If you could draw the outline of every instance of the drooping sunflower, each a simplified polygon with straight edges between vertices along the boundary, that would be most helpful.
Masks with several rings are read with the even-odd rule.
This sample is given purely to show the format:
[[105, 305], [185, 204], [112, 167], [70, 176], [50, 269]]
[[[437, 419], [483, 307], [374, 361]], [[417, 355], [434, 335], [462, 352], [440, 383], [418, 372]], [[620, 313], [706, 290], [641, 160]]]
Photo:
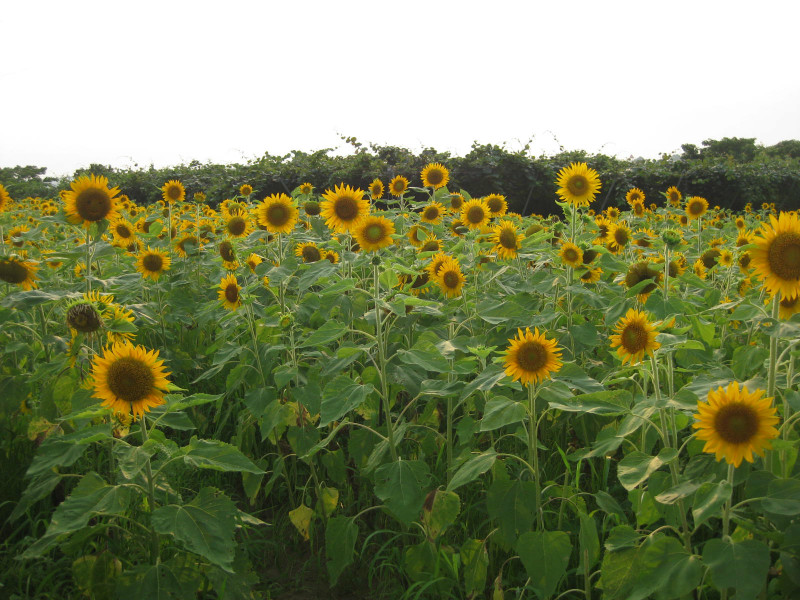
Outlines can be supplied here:
[[372, 200], [378, 200], [382, 198], [384, 193], [384, 184], [378, 177], [370, 183], [369, 188], [370, 195]]
[[641, 189], [634, 187], [629, 190], [626, 194], [626, 200], [628, 204], [632, 206], [634, 202], [640, 202], [644, 205], [645, 198], [645, 194]]
[[253, 187], [249, 184], [244, 184], [240, 185], [239, 191], [239, 195], [246, 197], [249, 197], [253, 192]]
[[583, 262], [583, 251], [578, 246], [571, 242], [563, 242], [559, 255], [564, 263], [568, 266], [575, 268], [580, 266]]
[[393, 222], [387, 218], [382, 216], [368, 215], [357, 223], [352, 230], [352, 234], [363, 251], [368, 252], [376, 251], [394, 244], [392, 236], [395, 232], [395, 227]]
[[705, 279], [707, 274], [707, 269], [701, 259], [697, 259], [693, 265], [693, 271], [697, 277], [701, 279]]
[[710, 269], [716, 266], [718, 262], [721, 252], [716, 248], [710, 248], [702, 253], [699, 259], [702, 262], [706, 269]]
[[751, 264], [765, 289], [772, 295], [779, 292], [783, 298], [793, 298], [800, 293], [800, 222], [797, 215], [788, 213], [782, 211], [777, 218], [770, 214], [770, 225], [763, 226], [758, 237], [752, 240], [758, 246], [751, 251]]
[[33, 262], [20, 259], [12, 256], [4, 259], [0, 259], [0, 280], [20, 286], [23, 290], [28, 291], [37, 287], [36, 280], [37, 280], [36, 273], [39, 267]]
[[304, 263], [311, 263], [316, 262], [322, 259], [322, 252], [314, 242], [305, 242], [298, 245], [295, 249], [294, 253], [298, 258], [302, 258]]
[[185, 188], [181, 182], [177, 180], [169, 180], [161, 187], [163, 201], [169, 204], [172, 204], [176, 202], [185, 202]]
[[506, 351], [504, 359], [505, 373], [515, 381], [519, 380], [521, 384], [525, 386], [551, 378], [553, 372], [561, 370], [561, 350], [557, 348], [556, 340], [549, 340], [536, 327], [533, 334], [527, 327], [524, 332], [519, 328], [517, 337], [508, 340], [510, 345]]
[[629, 289], [645, 281], [650, 281], [650, 283], [645, 285], [639, 292], [637, 297], [642, 301], [646, 300], [650, 293], [657, 288], [662, 276], [661, 271], [651, 267], [649, 262], [646, 260], [634, 264], [630, 266], [622, 282], [625, 286]]
[[255, 273], [256, 267], [263, 262], [262, 257], [252, 252], [245, 261], [251, 273]]
[[607, 243], [609, 233], [613, 224], [608, 218], [602, 215], [597, 215], [594, 220], [598, 228], [598, 233], [597, 237], [594, 241], [595, 244], [603, 245]]
[[682, 195], [676, 186], [672, 186], [667, 189], [666, 194], [667, 199], [673, 207], [678, 207], [682, 199]]
[[231, 311], [236, 311], [241, 305], [241, 299], [240, 292], [241, 288], [238, 284], [236, 276], [232, 273], [222, 278], [220, 284], [218, 292], [218, 299], [223, 302], [223, 307]]
[[708, 211], [708, 202], [704, 197], [694, 196], [687, 199], [685, 211], [688, 218], [692, 220], [702, 217]]
[[590, 284], [595, 283], [599, 281], [603, 272], [601, 267], [595, 268], [587, 268], [581, 273], [579, 277], [581, 282]]
[[3, 212], [11, 200], [11, 198], [8, 192], [4, 186], [0, 183], [0, 212]]
[[736, 247], [741, 247], [747, 245], [751, 243], [753, 238], [753, 234], [749, 232], [745, 229], [740, 229], [737, 236], [736, 243], [735, 242]]
[[103, 318], [100, 312], [93, 302], [83, 299], [72, 303], [67, 307], [66, 314], [66, 322], [69, 327], [74, 330], [82, 333], [89, 334], [95, 333], [103, 327]]
[[440, 266], [435, 280], [445, 297], [449, 298], [459, 296], [467, 278], [462, 273], [460, 265], [457, 260], [451, 257], [447, 257]]
[[225, 223], [224, 228], [226, 233], [233, 238], [244, 238], [252, 232], [252, 226], [249, 220], [244, 216], [235, 215], [229, 218]]
[[150, 278], [154, 281], [158, 280], [162, 273], [170, 269], [171, 259], [166, 252], [148, 246], [147, 250], [140, 253], [137, 258], [136, 269], [139, 272], [146, 278]]
[[106, 332], [108, 344], [112, 345], [118, 342], [127, 341], [132, 341], [136, 335], [134, 331], [130, 331], [130, 325], [134, 323], [135, 317], [131, 310], [119, 305], [115, 304], [104, 313], [105, 318]]
[[409, 184], [409, 180], [405, 177], [401, 175], [397, 175], [390, 181], [389, 186], [389, 192], [394, 196], [399, 197], [403, 195], [408, 188]]
[[273, 194], [264, 199], [261, 204], [257, 207], [257, 218], [259, 223], [266, 228], [269, 232], [274, 234], [283, 233], [288, 234], [293, 230], [298, 219], [299, 213], [298, 209], [293, 204], [291, 197], [282, 193], [277, 194]]
[[460, 221], [471, 230], [483, 228], [488, 224], [491, 216], [490, 210], [486, 204], [482, 199], [473, 199], [464, 203], [461, 210]]
[[631, 240], [632, 232], [625, 222], [612, 223], [612, 224], [607, 237], [607, 246], [610, 251], [616, 254], [621, 253]]
[[186, 234], [175, 240], [175, 247], [176, 251], [181, 258], [187, 258], [188, 256], [196, 254], [199, 246], [198, 238], [192, 234]]
[[431, 224], [437, 224], [441, 221], [444, 210], [444, 206], [438, 202], [434, 201], [423, 208], [420, 214], [420, 221]]
[[412, 246], [416, 247], [420, 247], [427, 236], [426, 231], [424, 228], [418, 225], [411, 226], [406, 234], [407, 237]]
[[572, 163], [567, 167], [563, 168], [558, 172], [556, 184], [560, 186], [556, 193], [562, 200], [576, 207], [587, 206], [594, 200], [596, 195], [601, 190], [601, 183], [597, 171], [590, 169], [586, 163]]
[[164, 370], [163, 360], [159, 360], [159, 351], [149, 351], [143, 346], [134, 346], [126, 340], [105, 348], [102, 356], [96, 354], [92, 366], [92, 372], [94, 391], [93, 396], [102, 400], [102, 404], [120, 413], [132, 413], [135, 418], [143, 415], [154, 407], [163, 404], [163, 393], [167, 390], [169, 373]]
[[7, 234], [7, 238], [6, 243], [14, 246], [20, 248], [24, 246], [25, 242], [21, 235], [29, 231], [29, 227], [23, 224], [11, 228]]
[[97, 176], [93, 175], [79, 177], [70, 184], [71, 189], [64, 192], [62, 196], [65, 204], [64, 209], [69, 221], [74, 224], [82, 223], [87, 227], [93, 223], [106, 219], [113, 220], [117, 215], [117, 196], [119, 188], [109, 188], [107, 178], [103, 176]]
[[737, 260], [737, 263], [740, 269], [744, 273], [748, 273], [752, 267], [751, 262], [752, 262], [752, 258], [749, 252], [745, 251], [740, 254]]
[[660, 343], [655, 341], [657, 333], [653, 324], [649, 321], [648, 317], [644, 312], [633, 309], [629, 309], [624, 317], [619, 320], [615, 327], [615, 332], [610, 338], [612, 348], [617, 348], [617, 353], [624, 363], [637, 364], [642, 361], [646, 353], [652, 355], [654, 350], [660, 348]]
[[321, 203], [321, 214], [325, 221], [328, 228], [338, 233], [348, 232], [362, 219], [369, 214], [370, 209], [369, 202], [363, 197], [364, 193], [362, 190], [343, 184], [335, 186], [333, 191], [328, 189], [321, 195], [324, 199]]
[[505, 215], [508, 209], [508, 205], [504, 196], [499, 194], [489, 194], [483, 198], [490, 212], [490, 217], [499, 217]]
[[430, 163], [425, 166], [421, 172], [422, 183], [424, 187], [430, 187], [437, 189], [446, 186], [449, 181], [449, 170], [440, 163]]
[[702, 451], [715, 454], [716, 461], [724, 460], [738, 468], [743, 460], [753, 463], [753, 453], [763, 457], [765, 449], [771, 449], [771, 440], [777, 438], [778, 432], [776, 426], [779, 422], [775, 407], [771, 405], [773, 398], [763, 398], [764, 390], [757, 389], [752, 392], [745, 386], [733, 381], [725, 388], [721, 387], [709, 391], [707, 402], [698, 402], [698, 411], [694, 416], [696, 420], [692, 427], [698, 430], [695, 437], [706, 442]]
[[493, 233], [490, 240], [494, 245], [494, 250], [501, 260], [509, 260], [517, 257], [523, 236], [518, 230], [516, 224], [509, 220], [502, 220], [493, 227]]
[[727, 268], [731, 267], [733, 263], [734, 259], [733, 255], [728, 249], [724, 249], [720, 251], [719, 264]]
[[329, 261], [330, 263], [335, 264], [339, 263], [340, 259], [339, 255], [336, 251], [330, 250], [326, 250], [322, 252], [322, 258]]
[[429, 234], [423, 241], [419, 248], [419, 253], [426, 252], [436, 252], [441, 251], [442, 247], [441, 241], [433, 234]]
[[[779, 319], [787, 320], [800, 311], [800, 295], [790, 298], [781, 298], [779, 305]], [[764, 301], [769, 302], [769, 297]]]

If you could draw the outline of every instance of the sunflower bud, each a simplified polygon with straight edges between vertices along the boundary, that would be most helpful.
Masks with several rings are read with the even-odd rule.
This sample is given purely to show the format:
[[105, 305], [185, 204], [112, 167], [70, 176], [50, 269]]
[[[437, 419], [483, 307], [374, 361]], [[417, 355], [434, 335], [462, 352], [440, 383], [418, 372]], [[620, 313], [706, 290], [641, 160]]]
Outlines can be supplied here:
[[320, 214], [320, 206], [318, 202], [312, 200], [308, 200], [303, 204], [303, 208], [307, 215], [311, 216], [315, 216]]
[[72, 305], [67, 311], [66, 321], [71, 328], [83, 333], [92, 333], [97, 331], [102, 327], [103, 323], [102, 319], [99, 313], [92, 303], [82, 302]]
[[289, 313], [286, 313], [282, 315], [281, 314], [280, 323], [281, 328], [286, 329], [290, 327], [294, 323], [294, 319], [293, 315]]
[[663, 231], [661, 235], [662, 239], [669, 249], [674, 249], [682, 243], [682, 238], [680, 232], [675, 229], [670, 228]]

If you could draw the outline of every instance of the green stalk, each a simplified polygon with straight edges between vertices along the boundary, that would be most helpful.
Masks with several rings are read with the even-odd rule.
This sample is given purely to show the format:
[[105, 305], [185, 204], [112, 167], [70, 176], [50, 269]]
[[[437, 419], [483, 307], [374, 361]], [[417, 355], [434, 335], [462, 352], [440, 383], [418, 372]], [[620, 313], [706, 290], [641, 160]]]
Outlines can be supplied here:
[[397, 461], [398, 457], [395, 442], [392, 420], [390, 410], [386, 368], [387, 361], [386, 360], [381, 319], [381, 312], [379, 304], [380, 298], [380, 286], [378, 264], [373, 263], [373, 288], [374, 304], [376, 324], [376, 334], [378, 350], [378, 363], [380, 371], [381, 389], [381, 395], [386, 421], [387, 429], [387, 433], [392, 461]]
[[[541, 506], [541, 489], [538, 450], [538, 421], [535, 408], [535, 403], [538, 390], [535, 385], [532, 383], [527, 385], [528, 393], [528, 407], [529, 417], [528, 440], [528, 462], [532, 467], [535, 486], [535, 495], [537, 503]], [[544, 530], [541, 507], [537, 505], [537, 523], [540, 531]]]
[[[145, 464], [145, 471], [147, 482], [148, 507], [151, 517], [155, 509], [154, 480], [152, 472], [150, 458], [148, 457]], [[152, 527], [152, 523], [150, 524], [151, 538], [151, 564], [157, 564], [159, 557], [159, 549], [160, 545], [158, 533]], [[143, 414], [140, 419], [140, 425], [143, 445], [146, 444], [149, 438], [146, 425], [146, 418]]]
[[[777, 367], [777, 352], [778, 340], [775, 335], [770, 338], [768, 379], [767, 390], [767, 397], [774, 398]], [[780, 298], [780, 292], [776, 292], [773, 298], [772, 317], [776, 322], [779, 318]]]
[[[728, 465], [727, 480], [731, 485], [731, 497], [725, 502], [722, 517], [722, 524], [723, 528], [722, 535], [722, 539], [725, 540], [729, 538], [730, 517], [733, 493], [733, 483], [735, 468], [733, 464], [729, 463]], [[721, 600], [727, 600], [728, 596], [728, 591], [726, 587], [721, 590]]]
[[91, 292], [91, 282], [90, 278], [91, 270], [91, 263], [92, 259], [91, 254], [91, 239], [90, 228], [86, 227], [86, 239], [85, 243], [86, 247], [86, 260], [85, 258], [86, 266], [85, 274], [86, 286], [86, 290], [87, 294]]

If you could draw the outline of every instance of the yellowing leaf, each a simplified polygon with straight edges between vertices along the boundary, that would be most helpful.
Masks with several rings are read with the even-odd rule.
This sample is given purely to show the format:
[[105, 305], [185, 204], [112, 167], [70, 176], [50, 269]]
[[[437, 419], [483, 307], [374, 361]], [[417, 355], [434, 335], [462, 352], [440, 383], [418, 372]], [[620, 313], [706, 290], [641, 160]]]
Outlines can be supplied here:
[[290, 520], [305, 540], [309, 540], [310, 536], [309, 531], [312, 519], [315, 514], [312, 509], [304, 505], [300, 505], [299, 507], [289, 512], [289, 516]]

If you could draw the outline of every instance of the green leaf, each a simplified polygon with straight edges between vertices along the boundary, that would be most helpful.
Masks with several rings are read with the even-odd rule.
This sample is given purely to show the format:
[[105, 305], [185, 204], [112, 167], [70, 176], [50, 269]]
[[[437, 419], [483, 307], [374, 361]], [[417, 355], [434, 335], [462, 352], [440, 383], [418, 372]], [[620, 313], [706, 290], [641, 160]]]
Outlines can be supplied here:
[[594, 494], [598, 507], [610, 515], [618, 515], [623, 520], [625, 519], [625, 515], [624, 511], [616, 499], [606, 492], [601, 490]]
[[166, 410], [167, 412], [183, 410], [190, 407], [203, 405], [216, 402], [223, 398], [224, 394], [220, 394], [214, 395], [202, 393], [197, 393], [184, 398], [177, 395], [169, 395], [164, 398], [167, 400]]
[[794, 479], [775, 479], [769, 483], [768, 494], [761, 502], [763, 509], [768, 512], [788, 516], [793, 516], [800, 513], [800, 480]]
[[597, 381], [588, 376], [580, 367], [573, 363], [565, 363], [555, 376], [553, 380], [559, 380], [567, 383], [572, 388], [577, 389], [584, 393], [592, 393], [605, 391], [605, 387]]
[[486, 501], [489, 515], [499, 523], [501, 534], [506, 543], [510, 545], [517, 539], [519, 535], [530, 530], [532, 524], [539, 505], [539, 500], [536, 495], [536, 487], [533, 481], [507, 480], [496, 479], [488, 489]]
[[111, 600], [116, 597], [114, 593], [116, 580], [120, 574], [122, 569], [121, 562], [109, 552], [102, 552], [97, 555], [86, 555], [75, 560], [72, 564], [72, 576], [79, 588], [93, 600]]
[[662, 504], [669, 505], [673, 504], [679, 500], [688, 497], [695, 493], [695, 491], [701, 487], [702, 483], [694, 481], [684, 481], [658, 494], [655, 498], [656, 501]]
[[628, 525], [620, 525], [613, 528], [610, 532], [604, 543], [604, 547], [610, 552], [615, 552], [623, 549], [636, 547], [641, 539], [642, 535], [636, 532], [633, 528]]
[[186, 561], [177, 558], [154, 565], [139, 565], [123, 573], [117, 588], [117, 595], [120, 600], [141, 600], [145, 597], [149, 600], [195, 600], [197, 596], [197, 591], [202, 583], [202, 575]]
[[634, 451], [624, 457], [620, 462], [618, 466], [618, 477], [620, 482], [626, 490], [630, 491], [648, 479], [650, 475], [665, 463], [658, 457], [654, 457], [638, 451]]
[[289, 519], [301, 535], [307, 542], [310, 538], [310, 527], [315, 514], [314, 510], [304, 504], [303, 504], [288, 512]]
[[223, 493], [215, 488], [203, 487], [191, 502], [183, 505], [172, 504], [160, 507], [153, 512], [151, 520], [153, 528], [160, 534], [171, 535], [188, 550], [202, 556], [225, 571], [232, 573], [235, 545], [233, 537], [235, 531], [237, 510], [233, 502]]
[[[330, 275], [336, 271], [338, 267], [326, 260], [320, 260], [307, 266], [298, 280], [298, 291], [303, 292], [322, 278]], [[270, 274], [270, 281], [278, 281], [273, 279], [273, 275]]]
[[566, 572], [572, 550], [572, 546], [568, 534], [561, 531], [538, 531], [525, 533], [517, 540], [516, 549], [531, 581], [530, 585], [539, 597], [547, 598], [553, 595], [561, 579]]
[[434, 541], [438, 538], [445, 529], [454, 523], [460, 511], [460, 500], [458, 495], [452, 491], [434, 490], [428, 494], [423, 506], [422, 520], [427, 530], [429, 540]]
[[527, 414], [524, 406], [519, 402], [500, 396], [494, 396], [485, 405], [483, 418], [481, 419], [480, 430], [485, 431], [495, 430], [504, 426], [516, 423], [522, 422], [525, 418]]
[[182, 449], [185, 463], [200, 468], [228, 472], [247, 472], [255, 474], [261, 474], [265, 472], [259, 468], [235, 447], [229, 444], [216, 440], [208, 440], [192, 437], [188, 446]]
[[[579, 571], [584, 573], [586, 569], [593, 567], [596, 563], [599, 557], [600, 544], [596, 524], [593, 517], [583, 512], [579, 514], [580, 521], [579, 538], [580, 564]], [[588, 562], [584, 562], [588, 557]]]
[[325, 345], [340, 338], [348, 331], [348, 327], [340, 322], [331, 320], [333, 321], [328, 321], [310, 335], [296, 347], [298, 348], [311, 347], [317, 347]]
[[730, 482], [724, 481], [717, 483], [704, 483], [695, 493], [692, 511], [695, 527], [697, 527], [711, 517], [716, 516], [721, 516], [720, 510], [725, 502], [731, 497], [732, 487]]
[[461, 395], [461, 400], [464, 400], [476, 391], [487, 391], [491, 388], [506, 376], [504, 371], [500, 366], [492, 364], [488, 366], [473, 380], [466, 385]]
[[736, 377], [740, 381], [745, 381], [754, 374], [762, 369], [764, 361], [768, 358], [769, 354], [768, 349], [759, 346], [743, 345], [738, 347], [734, 350], [731, 363], [731, 367]]
[[659, 599], [671, 599], [683, 596], [696, 589], [702, 579], [703, 571], [702, 565], [698, 558], [687, 552], [675, 537], [659, 536], [641, 548], [637, 565], [638, 572], [637, 583], [633, 593], [629, 596], [630, 600], [638, 600], [643, 599], [655, 593]]
[[326, 526], [325, 540], [326, 544], [327, 567], [330, 578], [330, 587], [335, 586], [339, 577], [346, 567], [353, 563], [355, 547], [358, 535], [358, 528], [353, 518], [338, 516], [329, 519]]
[[450, 371], [450, 363], [442, 356], [441, 352], [432, 345], [428, 347], [420, 345], [422, 347], [415, 347], [407, 351], [398, 351], [398, 357], [402, 362], [419, 366], [426, 370], [441, 373]]
[[323, 427], [340, 418], [363, 403], [374, 388], [371, 384], [360, 385], [356, 383], [347, 376], [341, 375], [326, 385], [322, 393], [322, 399], [320, 409], [320, 421], [319, 426]]
[[148, 460], [158, 451], [156, 440], [149, 440], [144, 446], [132, 446], [124, 442], [115, 444], [113, 448], [113, 455], [117, 462], [118, 468], [125, 479], [132, 480], [146, 465]]
[[710, 569], [714, 585], [717, 589], [734, 588], [736, 600], [754, 600], [765, 585], [770, 563], [769, 548], [761, 542], [754, 540], [746, 540], [736, 543], [721, 539], [711, 539], [705, 545], [703, 552], [703, 561]]
[[379, 466], [375, 472], [375, 493], [378, 498], [383, 501], [395, 516], [403, 522], [409, 524], [419, 516], [426, 493], [424, 488], [428, 485], [429, 469], [426, 463], [418, 460], [408, 461], [402, 459]]
[[601, 569], [601, 576], [597, 587], [603, 590], [603, 598], [610, 600], [627, 600], [630, 591], [638, 575], [637, 566], [637, 548], [626, 548], [618, 551], [604, 553]]
[[459, 467], [459, 468], [453, 476], [447, 488], [449, 491], [453, 491], [466, 484], [473, 481], [492, 467], [497, 457], [496, 451], [492, 448], [480, 454], [473, 456]]
[[578, 395], [562, 402], [554, 401], [549, 402], [550, 407], [566, 412], [585, 413], [606, 416], [617, 416], [629, 413], [628, 407], [632, 394], [626, 390], [612, 390]]
[[486, 583], [489, 560], [487, 549], [483, 541], [475, 539], [469, 539], [460, 547], [460, 555], [464, 578], [465, 591], [468, 598], [477, 598], [484, 590]]

